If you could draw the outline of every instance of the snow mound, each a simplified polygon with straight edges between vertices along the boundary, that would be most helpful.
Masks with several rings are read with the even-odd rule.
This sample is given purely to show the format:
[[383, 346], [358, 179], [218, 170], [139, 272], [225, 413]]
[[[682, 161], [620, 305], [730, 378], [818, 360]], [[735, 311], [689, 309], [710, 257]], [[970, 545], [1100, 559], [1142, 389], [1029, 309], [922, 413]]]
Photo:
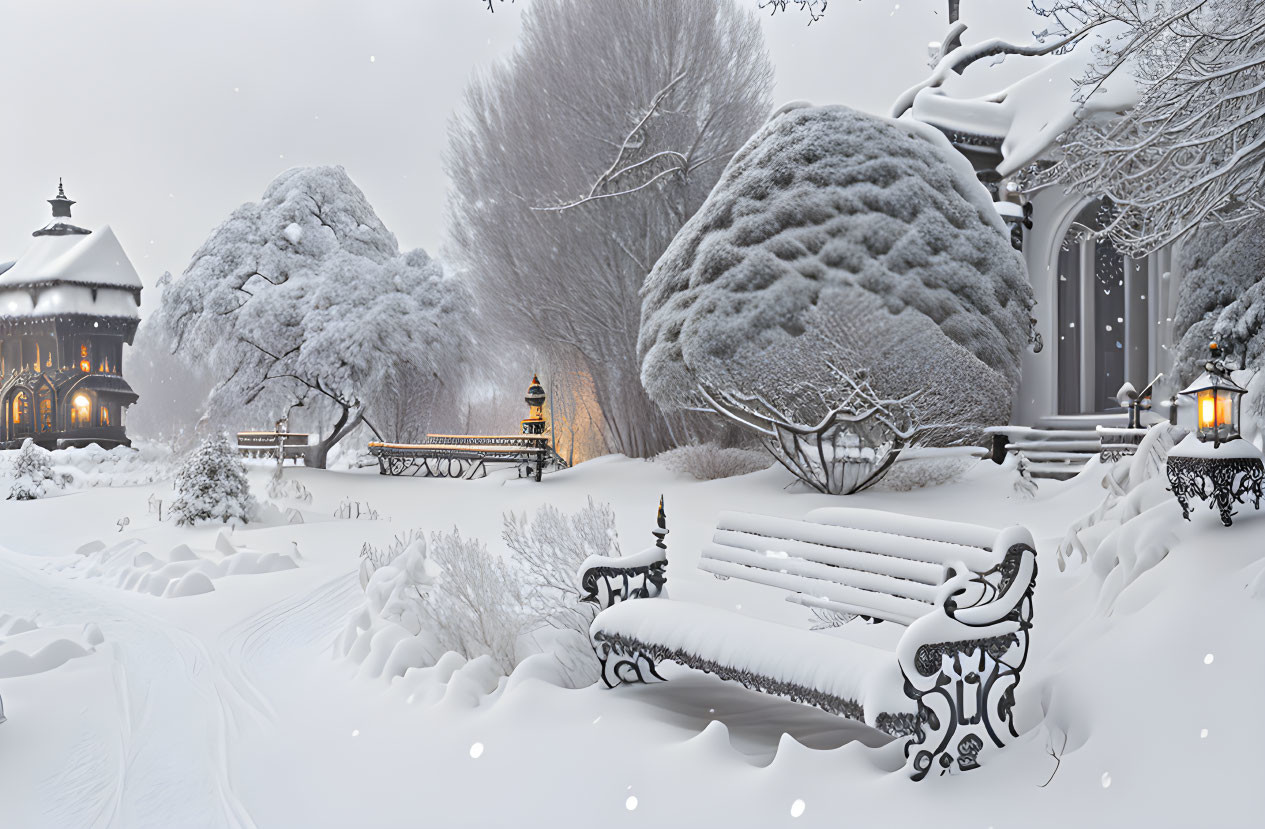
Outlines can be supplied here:
[[0, 613], [0, 680], [42, 673], [53, 670], [74, 659], [89, 655], [99, 645], [104, 644], [104, 637], [96, 625], [88, 624], [77, 630], [72, 626], [41, 628], [32, 619]]
[[713, 192], [655, 265], [645, 284], [639, 347], [644, 385], [656, 403], [673, 407], [694, 405], [699, 383], [729, 391], [793, 399], [807, 387], [831, 388], [833, 366], [853, 377], [868, 377], [876, 392], [894, 397], [922, 390], [922, 422], [988, 424], [1006, 422], [1019, 374], [1020, 354], [1028, 340], [1033, 297], [1021, 256], [1012, 248], [998, 214], [967, 163], [937, 131], [915, 122], [893, 121], [835, 106], [793, 109], [773, 119], [736, 154]]
[[81, 547], [76, 560], [61, 569], [71, 578], [84, 578], [107, 583], [122, 589], [164, 598], [178, 598], [213, 592], [215, 581], [230, 576], [266, 574], [296, 569], [299, 565], [289, 556], [273, 552], [260, 552], [234, 546], [220, 535], [213, 551], [199, 553], [185, 544], [177, 545], [164, 556], [155, 556], [140, 539], [129, 539], [110, 546], [100, 542], [92, 542]]

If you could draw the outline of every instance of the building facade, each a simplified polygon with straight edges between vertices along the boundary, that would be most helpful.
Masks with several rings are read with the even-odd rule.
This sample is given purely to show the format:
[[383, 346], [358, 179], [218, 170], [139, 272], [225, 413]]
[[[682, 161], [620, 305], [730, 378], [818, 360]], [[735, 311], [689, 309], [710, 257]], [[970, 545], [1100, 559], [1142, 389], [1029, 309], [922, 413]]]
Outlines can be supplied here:
[[[924, 88], [913, 98], [907, 115], [939, 129], [973, 166], [981, 182], [988, 188], [1003, 219], [1012, 227], [1011, 240], [1023, 252], [1036, 302], [1033, 313], [1042, 348], [1026, 352], [1011, 422], [1027, 426], [1079, 420], [1105, 422], [1121, 410], [1117, 397], [1125, 382], [1142, 391], [1160, 374], [1171, 374], [1174, 333], [1172, 326], [1181, 279], [1179, 250], [1170, 246], [1139, 260], [1120, 255], [1108, 239], [1095, 236], [1110, 221], [1112, 204], [1100, 197], [1051, 188], [1024, 195], [1014, 183], [1023, 170], [1057, 160], [1057, 137], [1080, 118], [1110, 118], [1133, 105], [1136, 92], [1123, 76], [1112, 85], [1112, 94], [1080, 101], [1075, 80], [1085, 74], [1093, 49], [1092, 42], [1079, 44], [1072, 53], [1034, 58], [1010, 56], [1004, 66], [976, 64], [967, 73], [970, 77]], [[1006, 69], [1008, 85], [990, 86], [989, 75]], [[1162, 380], [1155, 389], [1155, 400], [1176, 391]]]
[[138, 325], [141, 281], [113, 232], [106, 226], [95, 232], [72, 224], [71, 205], [59, 182], [58, 196], [50, 200], [52, 221], [34, 232], [30, 248], [14, 262], [0, 264], [0, 409], [3, 413], [0, 446], [16, 449], [27, 437], [46, 448], [99, 444], [105, 448], [130, 444], [125, 431], [125, 411], [138, 398], [123, 377], [123, 346], [132, 342]]

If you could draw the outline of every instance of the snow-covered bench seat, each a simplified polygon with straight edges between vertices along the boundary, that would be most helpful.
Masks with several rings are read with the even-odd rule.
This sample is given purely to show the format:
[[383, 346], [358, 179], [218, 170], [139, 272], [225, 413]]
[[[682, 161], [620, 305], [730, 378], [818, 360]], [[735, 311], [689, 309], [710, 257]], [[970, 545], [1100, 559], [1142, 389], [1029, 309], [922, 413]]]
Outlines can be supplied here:
[[1027, 655], [1036, 572], [1035, 549], [1030, 533], [1019, 525], [1003, 529], [848, 508], [825, 508], [798, 520], [733, 512], [721, 513], [712, 541], [702, 549], [699, 568], [722, 579], [739, 579], [786, 591], [788, 601], [906, 627], [894, 652], [830, 635], [771, 622], [725, 609], [669, 600], [666, 596], [666, 529], [661, 509], [658, 546], [628, 558], [590, 557], [580, 574], [587, 600], [602, 608], [589, 629], [606, 684], [663, 681], [660, 668], [666, 663], [709, 673], [759, 691], [815, 706], [907, 739], [905, 751], [912, 778], [920, 780], [938, 765], [942, 771], [975, 769], [982, 751], [1017, 735], [1013, 723], [1014, 691]]

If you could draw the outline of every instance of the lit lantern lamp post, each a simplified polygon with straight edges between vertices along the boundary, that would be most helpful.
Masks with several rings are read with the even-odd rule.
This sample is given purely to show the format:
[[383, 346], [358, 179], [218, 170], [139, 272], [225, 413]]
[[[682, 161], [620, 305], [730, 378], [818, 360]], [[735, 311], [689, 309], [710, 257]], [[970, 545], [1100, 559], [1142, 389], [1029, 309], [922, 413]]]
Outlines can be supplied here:
[[1194, 430], [1170, 452], [1167, 463], [1167, 473], [1171, 489], [1182, 507], [1183, 517], [1189, 520], [1191, 495], [1206, 501], [1219, 510], [1222, 523], [1226, 526], [1232, 525], [1233, 505], [1244, 503], [1251, 496], [1254, 509], [1259, 509], [1263, 497], [1262, 484], [1265, 479], [1264, 455], [1250, 442], [1241, 437], [1239, 426], [1241, 400], [1246, 390], [1234, 382], [1218, 345], [1213, 342], [1210, 346], [1211, 355], [1203, 373], [1179, 395], [1194, 401]]
[[533, 374], [533, 378], [524, 398], [529, 407], [529, 416], [521, 421], [522, 435], [541, 436], [536, 447], [536, 456], [534, 466], [529, 462], [524, 470], [529, 478], [533, 476], [539, 482], [545, 461], [547, 440], [545, 436], [546, 426], [543, 409], [547, 395], [537, 376]]

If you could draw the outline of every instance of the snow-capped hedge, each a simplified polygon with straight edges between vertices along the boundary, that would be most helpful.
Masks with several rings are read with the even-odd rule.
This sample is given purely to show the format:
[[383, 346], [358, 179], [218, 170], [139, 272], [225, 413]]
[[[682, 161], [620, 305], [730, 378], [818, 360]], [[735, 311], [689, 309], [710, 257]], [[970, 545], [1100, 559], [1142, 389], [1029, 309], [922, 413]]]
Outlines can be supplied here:
[[700, 383], [724, 391], [777, 397], [794, 407], [834, 384], [831, 365], [850, 376], [867, 378], [878, 394], [897, 398], [921, 389], [920, 421], [967, 425], [966, 431], [1007, 420], [1019, 375], [1020, 353], [1029, 340], [1032, 295], [1021, 256], [1014, 250], [988, 195], [965, 160], [934, 130], [912, 122], [888, 120], [836, 106], [795, 108], [776, 116], [737, 153], [705, 204], [685, 226], [646, 279], [640, 338], [642, 380], [653, 399], [667, 408], [695, 405]]

